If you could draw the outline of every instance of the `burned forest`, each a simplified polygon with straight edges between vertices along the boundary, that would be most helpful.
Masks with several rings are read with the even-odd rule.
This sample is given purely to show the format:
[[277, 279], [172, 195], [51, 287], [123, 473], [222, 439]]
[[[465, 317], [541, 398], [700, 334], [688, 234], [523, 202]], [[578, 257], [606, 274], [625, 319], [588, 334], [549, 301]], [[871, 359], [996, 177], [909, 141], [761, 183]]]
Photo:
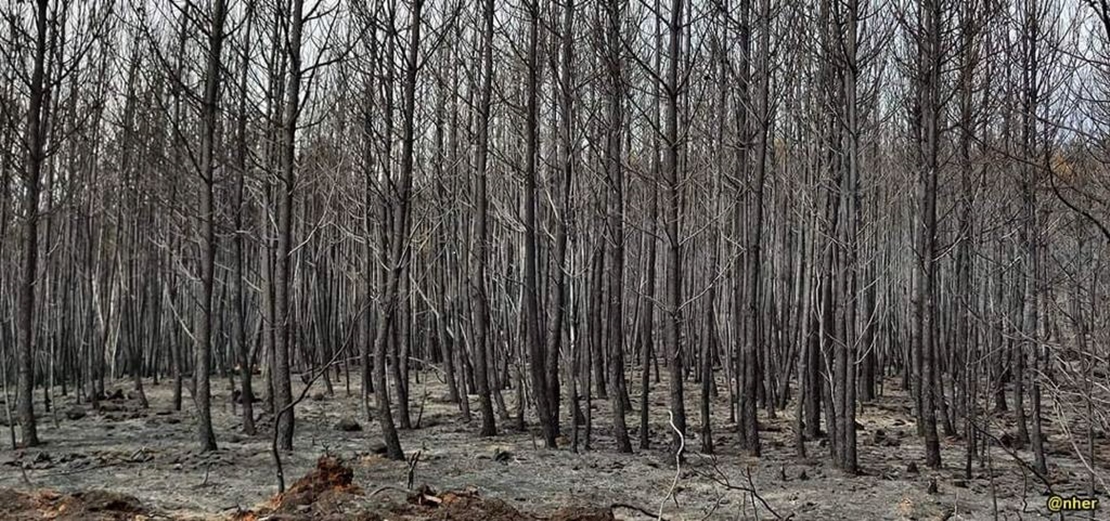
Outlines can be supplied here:
[[425, 520], [926, 520], [1110, 519], [1110, 3], [1092, 0], [0, 0], [0, 519]]

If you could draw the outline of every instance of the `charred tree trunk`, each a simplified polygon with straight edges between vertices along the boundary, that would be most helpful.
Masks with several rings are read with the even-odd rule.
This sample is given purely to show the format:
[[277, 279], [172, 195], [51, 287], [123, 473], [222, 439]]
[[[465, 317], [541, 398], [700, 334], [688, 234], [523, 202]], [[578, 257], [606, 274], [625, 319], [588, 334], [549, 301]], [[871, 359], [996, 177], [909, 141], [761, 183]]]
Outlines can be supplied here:
[[485, 347], [489, 341], [489, 297], [487, 293], [487, 284], [490, 241], [488, 227], [489, 216], [487, 188], [491, 99], [493, 87], [493, 48], [494, 0], [485, 0], [483, 4], [482, 29], [481, 82], [478, 110], [478, 125], [475, 166], [476, 186], [476, 234], [472, 252], [474, 256], [472, 267], [473, 272], [470, 280], [474, 318], [474, 370], [482, 424], [480, 432], [482, 436], [496, 436], [496, 427], [489, 385], [489, 370]]
[[670, 408], [673, 433], [673, 450], [678, 451], [687, 426], [683, 387], [684, 378], [683, 350], [681, 341], [683, 297], [682, 283], [683, 279], [682, 248], [680, 230], [682, 178], [680, 159], [683, 147], [679, 133], [679, 103], [682, 86], [680, 82], [680, 69], [683, 59], [681, 55], [684, 23], [684, 0], [672, 0], [668, 25], [669, 39], [668, 68], [665, 81], [665, 145], [663, 179], [665, 190], [664, 230], [667, 246], [666, 296], [664, 300], [666, 308], [665, 339], [670, 368]]
[[22, 447], [32, 447], [40, 445], [33, 405], [34, 380], [35, 316], [36, 283], [38, 276], [38, 227], [42, 169], [45, 159], [45, 131], [46, 109], [44, 105], [48, 84], [45, 74], [45, 64], [48, 47], [47, 34], [49, 1], [45, 0], [36, 0], [34, 7], [35, 30], [33, 68], [30, 79], [30, 99], [27, 111], [24, 135], [25, 159], [24, 182], [26, 186], [25, 199], [25, 221], [22, 240], [23, 247], [22, 278], [19, 288], [18, 315], [17, 320], [18, 414], [22, 432]]

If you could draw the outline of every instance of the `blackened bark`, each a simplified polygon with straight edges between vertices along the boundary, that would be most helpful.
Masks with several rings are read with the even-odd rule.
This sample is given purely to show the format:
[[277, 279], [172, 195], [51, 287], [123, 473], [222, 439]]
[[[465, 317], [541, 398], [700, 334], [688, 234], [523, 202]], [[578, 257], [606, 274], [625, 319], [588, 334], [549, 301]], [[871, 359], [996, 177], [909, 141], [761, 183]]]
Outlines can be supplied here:
[[26, 147], [24, 181], [26, 185], [25, 204], [25, 221], [22, 240], [24, 250], [21, 268], [22, 278], [19, 288], [17, 354], [18, 376], [18, 414], [22, 432], [22, 445], [27, 448], [40, 445], [33, 405], [34, 376], [34, 324], [36, 283], [38, 276], [38, 230], [42, 167], [45, 159], [45, 130], [43, 122], [46, 118], [44, 103], [47, 87], [45, 75], [45, 63], [47, 50], [48, 0], [37, 0], [34, 5], [35, 32], [34, 61], [30, 84], [30, 99], [27, 111], [24, 141]]
[[687, 426], [683, 389], [684, 379], [683, 353], [681, 339], [683, 294], [682, 287], [683, 275], [680, 230], [680, 218], [682, 209], [680, 159], [683, 147], [679, 135], [680, 66], [683, 62], [681, 54], [684, 22], [683, 9], [683, 0], [672, 0], [669, 24], [669, 55], [665, 89], [665, 140], [666, 144], [664, 174], [665, 197], [664, 230], [667, 246], [667, 260], [665, 305], [667, 315], [665, 325], [666, 345], [670, 368], [670, 404], [673, 426], [673, 450], [678, 450]]
[[486, 345], [488, 341], [490, 316], [487, 289], [487, 268], [489, 256], [489, 242], [488, 222], [489, 218], [487, 177], [488, 171], [490, 107], [493, 84], [492, 52], [493, 48], [494, 0], [486, 0], [483, 4], [482, 55], [480, 98], [478, 108], [478, 126], [475, 167], [476, 185], [476, 235], [473, 247], [474, 260], [471, 284], [475, 334], [474, 351], [474, 370], [482, 424], [480, 433], [484, 436], [492, 436], [497, 433], [490, 392]]

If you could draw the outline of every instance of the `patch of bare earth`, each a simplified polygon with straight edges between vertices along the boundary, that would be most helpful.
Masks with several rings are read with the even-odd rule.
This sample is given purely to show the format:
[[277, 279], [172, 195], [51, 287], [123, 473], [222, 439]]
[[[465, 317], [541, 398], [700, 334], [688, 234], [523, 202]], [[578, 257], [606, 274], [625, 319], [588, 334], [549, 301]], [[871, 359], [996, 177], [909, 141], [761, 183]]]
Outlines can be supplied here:
[[[270, 447], [270, 418], [262, 417], [257, 436], [244, 436], [226, 384], [217, 386], [213, 418], [220, 450], [197, 452], [191, 410], [172, 411], [169, 385], [147, 385], [149, 410], [124, 397], [98, 412], [57, 395], [55, 411], [40, 418], [40, 433], [46, 444], [36, 449], [0, 451], [0, 505], [15, 505], [2, 519], [303, 519], [573, 520], [654, 519], [657, 514], [672, 520], [728, 519], [865, 520], [993, 519], [997, 503], [998, 519], [1047, 519], [1045, 486], [1016, 460], [1032, 461], [1031, 452], [993, 445], [982, 462], [975, 458], [970, 479], [963, 473], [964, 444], [956, 437], [941, 440], [945, 467], [934, 472], [923, 465], [923, 450], [905, 396], [895, 391], [864, 407], [859, 415], [859, 459], [864, 475], [849, 478], [831, 467], [823, 440], [807, 442], [807, 459], [796, 456], [791, 410], [773, 417], [761, 412], [763, 455], [756, 460], [738, 451], [734, 426], [728, 424], [726, 397], [714, 399], [715, 456], [698, 454], [697, 416], [691, 416], [683, 463], [676, 470], [667, 415], [666, 381], [652, 386], [649, 433], [652, 448], [618, 455], [610, 430], [608, 401], [592, 401], [593, 429], [589, 449], [569, 450], [570, 423], [565, 408], [560, 450], [546, 449], [532, 430], [514, 431], [508, 418], [499, 418], [499, 437], [479, 438], [476, 423], [464, 423], [456, 405], [441, 399], [447, 392], [432, 372], [411, 385], [414, 429], [400, 432], [403, 446], [410, 459], [417, 453], [416, 463], [387, 460], [380, 455], [380, 432], [376, 418], [363, 418], [357, 382], [336, 382], [336, 396], [324, 396], [322, 385], [297, 407], [296, 452], [282, 455], [286, 477], [306, 476], [279, 496]], [[1052, 490], [1065, 495], [1086, 493], [1088, 472], [1053, 419], [1046, 417]], [[119, 509], [102, 509], [94, 491], [120, 495]], [[1098, 480], [1110, 479], [1105, 457], [1092, 466]], [[997, 437], [1011, 429], [1007, 416], [992, 420]], [[687, 410], [696, 411], [697, 395], [691, 384]], [[515, 410], [515, 392], [504, 392], [509, 412]], [[89, 517], [64, 518], [57, 509], [67, 510]], [[628, 424], [639, 425], [633, 410]], [[641, 434], [633, 427], [634, 446]], [[325, 460], [338, 465], [320, 469]]]
[[46, 489], [42, 489], [26, 492], [0, 487], [0, 518], [12, 521], [53, 520], [60, 521], [107, 521], [148, 520], [157, 518], [135, 497], [110, 491], [93, 489], [65, 494]]

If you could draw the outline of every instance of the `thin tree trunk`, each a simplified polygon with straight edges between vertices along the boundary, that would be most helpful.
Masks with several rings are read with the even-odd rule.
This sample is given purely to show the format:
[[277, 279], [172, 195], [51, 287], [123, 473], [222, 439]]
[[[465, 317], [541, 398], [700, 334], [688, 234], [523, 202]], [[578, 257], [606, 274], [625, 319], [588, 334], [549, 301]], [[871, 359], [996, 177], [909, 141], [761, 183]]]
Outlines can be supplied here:
[[274, 364], [273, 379], [275, 412], [285, 411], [276, 418], [280, 449], [287, 451], [292, 451], [295, 420], [294, 407], [288, 407], [292, 403], [291, 372], [292, 341], [295, 337], [292, 310], [292, 260], [294, 207], [294, 194], [296, 186], [296, 134], [301, 108], [300, 94], [302, 77], [301, 41], [302, 37], [304, 0], [292, 0], [289, 16], [289, 31], [287, 49], [288, 66], [286, 72], [288, 76], [281, 128], [281, 163], [279, 189], [277, 194], [277, 250], [275, 256], [274, 279]]
[[673, 426], [673, 450], [677, 451], [686, 432], [686, 416], [683, 391], [684, 373], [681, 333], [683, 296], [682, 285], [682, 262], [680, 233], [681, 197], [681, 175], [679, 160], [683, 148], [679, 138], [679, 103], [680, 89], [679, 70], [682, 59], [681, 53], [684, 22], [683, 9], [683, 0], [672, 0], [669, 24], [669, 63], [666, 75], [665, 130], [665, 141], [667, 146], [665, 151], [664, 182], [666, 189], [664, 221], [664, 231], [667, 243], [666, 297], [665, 301], [667, 316], [665, 331], [667, 351], [670, 368], [670, 404]]
[[34, 352], [35, 298], [37, 275], [39, 203], [41, 186], [41, 172], [45, 157], [45, 130], [46, 110], [43, 103], [46, 92], [46, 82], [44, 66], [47, 51], [48, 0], [37, 0], [34, 5], [35, 32], [34, 63], [30, 83], [30, 99], [27, 111], [24, 141], [26, 147], [25, 172], [25, 222], [22, 239], [23, 247], [22, 278], [19, 289], [17, 357], [18, 371], [18, 414], [21, 426], [22, 446], [31, 447], [40, 445], [33, 405], [34, 376]]
[[487, 181], [488, 175], [489, 134], [490, 112], [493, 82], [492, 54], [493, 50], [494, 0], [485, 0], [483, 4], [482, 54], [480, 99], [478, 107], [478, 126], [475, 163], [477, 228], [475, 242], [473, 246], [474, 259], [471, 285], [475, 333], [474, 352], [475, 370], [475, 381], [479, 397], [479, 405], [482, 422], [480, 434], [484, 436], [496, 436], [496, 426], [490, 393], [486, 351], [489, 333], [489, 305], [487, 291], [489, 244], [488, 222], [489, 218]]

